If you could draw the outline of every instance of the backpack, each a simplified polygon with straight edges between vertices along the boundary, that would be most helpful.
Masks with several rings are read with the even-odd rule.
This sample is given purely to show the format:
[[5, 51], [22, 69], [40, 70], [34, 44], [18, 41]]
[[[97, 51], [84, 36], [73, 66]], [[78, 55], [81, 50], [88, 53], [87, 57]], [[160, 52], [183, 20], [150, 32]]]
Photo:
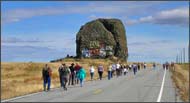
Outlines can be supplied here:
[[63, 77], [64, 76], [66, 76], [70, 73], [69, 68], [65, 67], [67, 68], [63, 68], [61, 69]]
[[48, 69], [44, 68], [43, 71], [43, 77], [49, 77], [49, 74]]

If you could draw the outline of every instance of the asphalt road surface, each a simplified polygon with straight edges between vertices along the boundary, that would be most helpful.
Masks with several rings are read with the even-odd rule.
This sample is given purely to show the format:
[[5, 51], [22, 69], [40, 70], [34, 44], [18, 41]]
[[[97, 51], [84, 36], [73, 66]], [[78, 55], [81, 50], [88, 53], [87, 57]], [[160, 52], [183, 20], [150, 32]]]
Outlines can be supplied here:
[[61, 88], [52, 89], [51, 91], [47, 92], [41, 92], [29, 95], [16, 98], [7, 100], [9, 102], [181, 102], [181, 101], [177, 95], [176, 97], [175, 89], [172, 83], [172, 81], [170, 77], [171, 75], [169, 71], [170, 70], [163, 70], [162, 68], [158, 68], [154, 69], [146, 68], [148, 69], [143, 69], [139, 71], [138, 71], [136, 75], [133, 74], [133, 72], [129, 72], [126, 76], [116, 77], [112, 78], [111, 80], [107, 80], [107, 77], [102, 80], [91, 81], [85, 82], [84, 86], [80, 87], [79, 85], [73, 86], [68, 87], [68, 91], [65, 91]]

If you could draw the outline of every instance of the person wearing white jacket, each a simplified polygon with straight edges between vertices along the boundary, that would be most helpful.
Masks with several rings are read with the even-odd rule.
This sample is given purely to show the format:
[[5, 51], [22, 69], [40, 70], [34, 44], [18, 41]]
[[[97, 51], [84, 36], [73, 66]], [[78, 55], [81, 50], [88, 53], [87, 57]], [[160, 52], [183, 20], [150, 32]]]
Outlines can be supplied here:
[[91, 80], [93, 80], [94, 74], [95, 71], [94, 66], [91, 65], [90, 68], [90, 72]]
[[120, 70], [119, 70], [121, 66], [119, 63], [119, 61], [116, 65], [116, 72], [117, 78], [120, 74]]

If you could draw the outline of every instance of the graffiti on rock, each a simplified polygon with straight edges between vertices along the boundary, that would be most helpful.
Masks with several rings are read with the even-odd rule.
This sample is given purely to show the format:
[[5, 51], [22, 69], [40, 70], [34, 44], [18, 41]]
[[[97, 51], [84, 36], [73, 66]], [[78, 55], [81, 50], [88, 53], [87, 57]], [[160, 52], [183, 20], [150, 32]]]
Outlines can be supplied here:
[[97, 41], [91, 41], [89, 45], [89, 48], [84, 48], [82, 51], [82, 56], [85, 57], [91, 57], [96, 56], [103, 57], [110, 56], [114, 54], [113, 51], [113, 46], [105, 45], [105, 43]]

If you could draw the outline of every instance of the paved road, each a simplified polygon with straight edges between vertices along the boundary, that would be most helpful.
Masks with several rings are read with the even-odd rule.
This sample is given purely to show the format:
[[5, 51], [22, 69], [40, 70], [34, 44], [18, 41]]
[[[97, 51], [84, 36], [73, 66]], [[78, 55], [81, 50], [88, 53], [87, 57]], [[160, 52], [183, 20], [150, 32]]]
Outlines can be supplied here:
[[90, 81], [85, 83], [84, 87], [79, 87], [79, 85], [75, 86], [68, 87], [68, 91], [65, 91], [61, 88], [54, 89], [48, 92], [42, 92], [28, 96], [26, 96], [11, 100], [8, 102], [38, 102], [36, 101], [43, 102], [88, 102], [120, 102], [156, 102], [158, 98], [159, 93], [161, 97], [160, 101], [163, 102], [171, 102], [180, 101], [178, 96], [176, 100], [175, 91], [175, 90], [173, 86], [172, 81], [170, 77], [171, 75], [169, 71], [166, 71], [165, 78], [165, 82], [163, 86], [163, 92], [160, 94], [160, 91], [163, 79], [164, 74], [164, 70], [160, 68], [156, 68], [155, 70], [153, 69], [147, 69], [138, 71], [136, 75], [134, 76], [132, 72], [128, 72], [127, 76], [115, 77], [113, 79], [109, 80], [106, 78], [101, 81], [100, 80], [94, 81]]

